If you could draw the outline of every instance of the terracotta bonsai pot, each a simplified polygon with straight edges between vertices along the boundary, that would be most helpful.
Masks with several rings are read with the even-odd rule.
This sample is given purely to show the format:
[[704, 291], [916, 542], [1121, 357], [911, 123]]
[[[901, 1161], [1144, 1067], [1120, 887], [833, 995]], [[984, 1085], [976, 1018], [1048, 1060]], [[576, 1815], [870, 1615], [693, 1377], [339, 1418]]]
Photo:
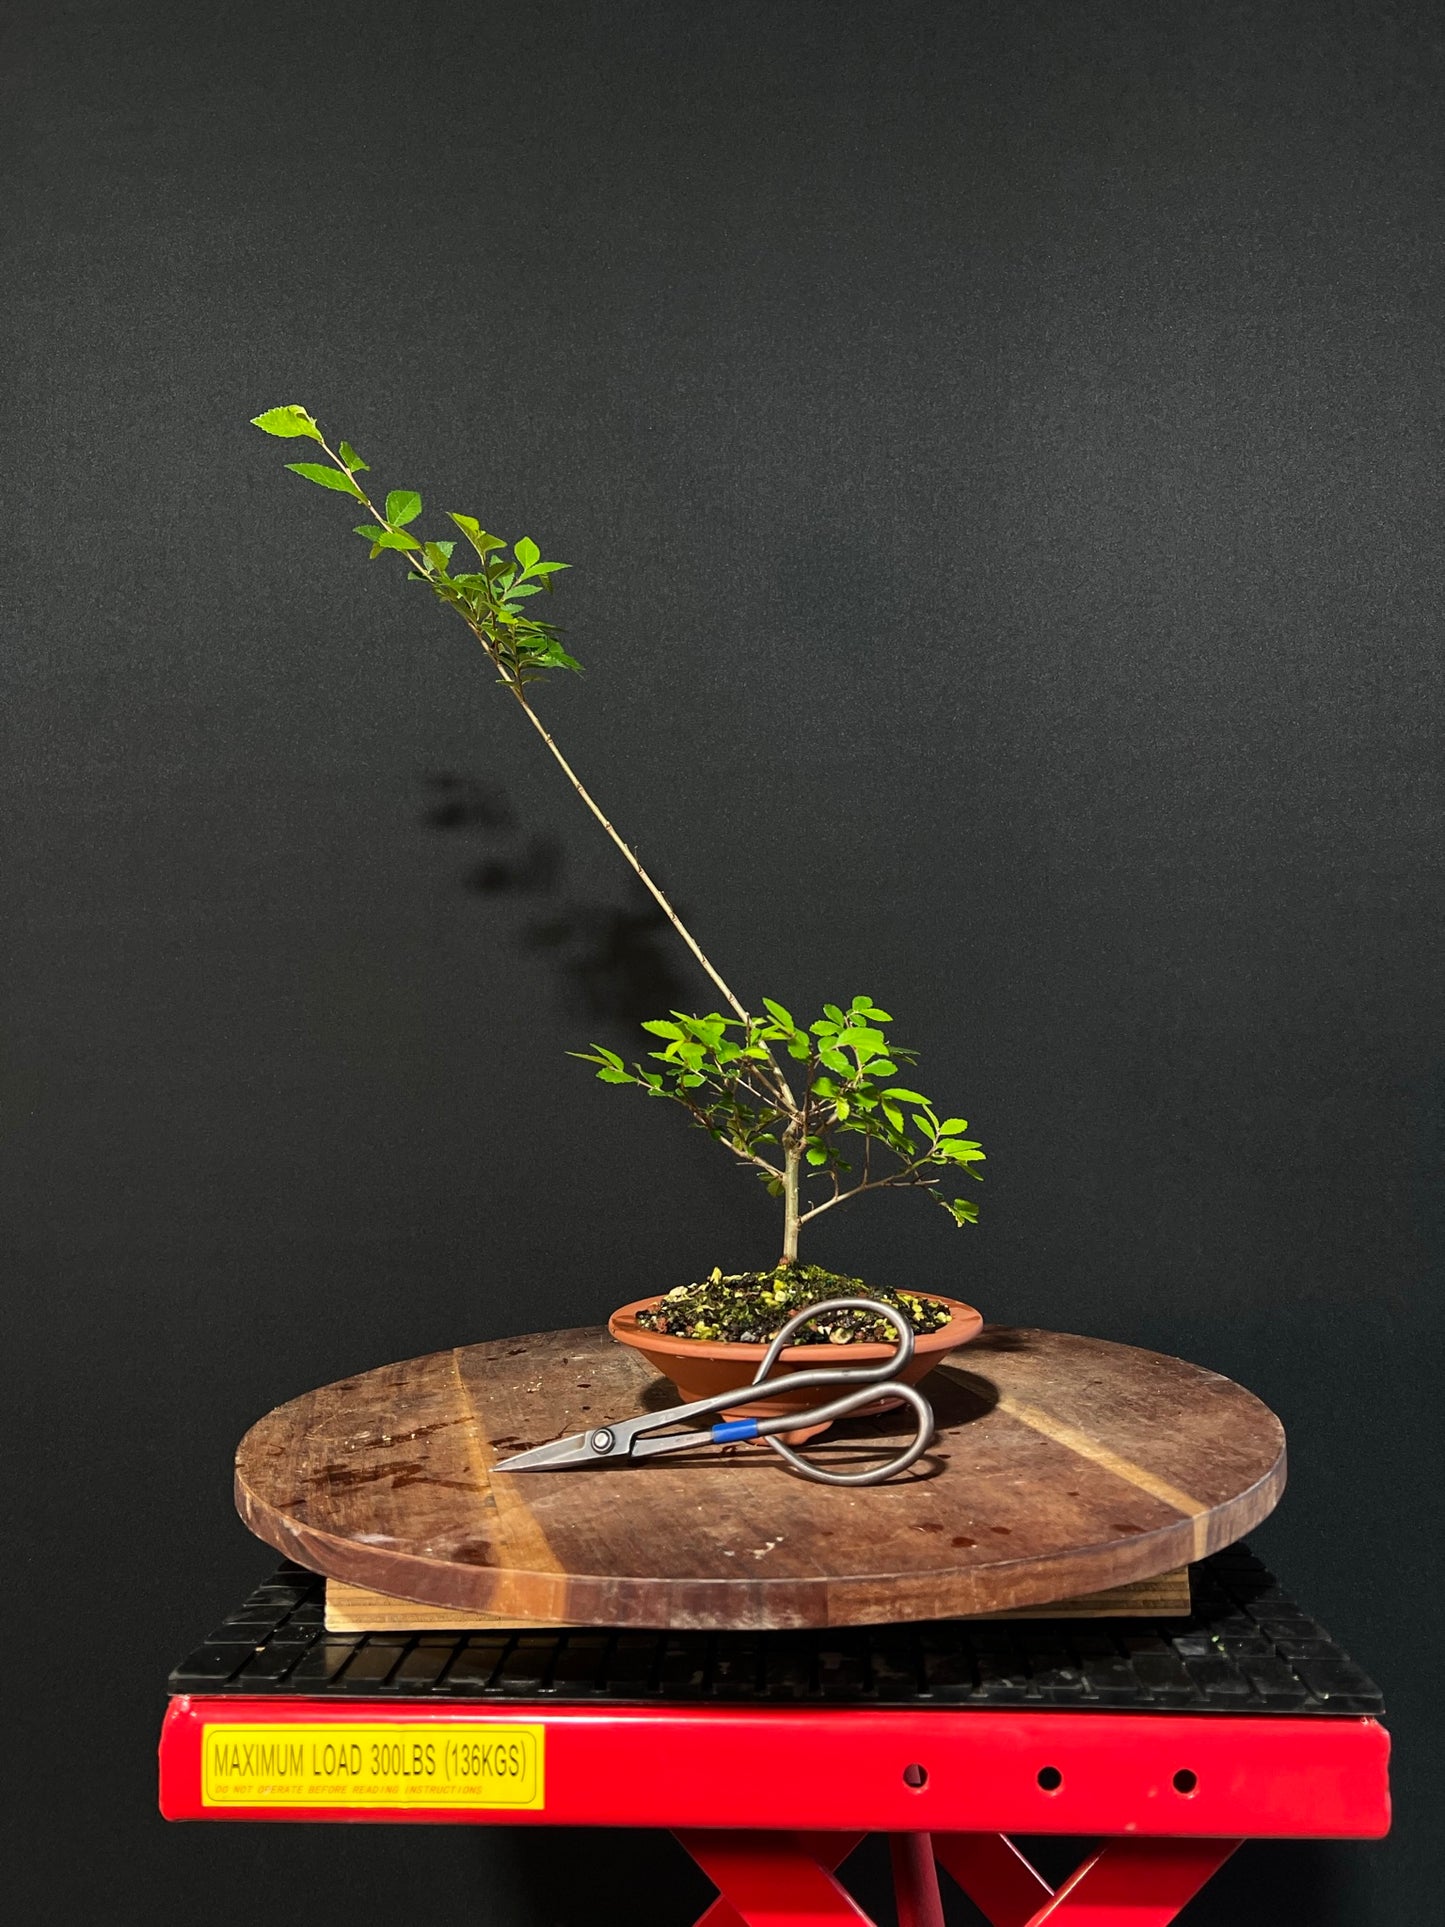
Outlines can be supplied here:
[[[660, 1333], [637, 1326], [637, 1313], [657, 1308], [661, 1295], [629, 1303], [611, 1315], [608, 1330], [617, 1341], [639, 1351], [658, 1372], [675, 1383], [684, 1403], [703, 1399], [737, 1386], [745, 1389], [767, 1350], [766, 1344], [700, 1340]], [[972, 1340], [983, 1326], [982, 1314], [970, 1306], [935, 1293], [917, 1293], [949, 1308], [950, 1323], [932, 1332], [915, 1336], [915, 1355], [901, 1379], [915, 1385], [950, 1352]], [[894, 1346], [884, 1343], [858, 1343], [841, 1346], [822, 1344], [786, 1346], [773, 1367], [777, 1373], [880, 1363], [893, 1355]], [[740, 1398], [738, 1405], [727, 1409], [731, 1417], [772, 1417], [814, 1406], [829, 1395], [815, 1390], [792, 1394], [781, 1392], [757, 1399]], [[827, 1429], [826, 1424], [785, 1435], [796, 1444]], [[863, 1412], [885, 1410], [890, 1402], [884, 1392], [875, 1406], [862, 1408]]]

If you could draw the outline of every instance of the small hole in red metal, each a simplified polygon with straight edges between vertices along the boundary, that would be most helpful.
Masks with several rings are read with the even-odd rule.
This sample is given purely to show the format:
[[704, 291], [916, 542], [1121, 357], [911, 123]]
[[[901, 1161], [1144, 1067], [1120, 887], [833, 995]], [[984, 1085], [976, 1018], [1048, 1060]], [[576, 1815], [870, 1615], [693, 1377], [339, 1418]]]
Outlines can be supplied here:
[[1063, 1776], [1060, 1770], [1053, 1766], [1045, 1766], [1038, 1771], [1037, 1782], [1041, 1789], [1051, 1793], [1062, 1786]]
[[1181, 1769], [1173, 1775], [1173, 1784], [1176, 1791], [1182, 1795], [1193, 1794], [1198, 1784], [1198, 1775], [1190, 1769]]
[[905, 1784], [914, 1789], [920, 1789], [926, 1785], [928, 1776], [926, 1770], [922, 1765], [914, 1763], [906, 1766], [902, 1776]]

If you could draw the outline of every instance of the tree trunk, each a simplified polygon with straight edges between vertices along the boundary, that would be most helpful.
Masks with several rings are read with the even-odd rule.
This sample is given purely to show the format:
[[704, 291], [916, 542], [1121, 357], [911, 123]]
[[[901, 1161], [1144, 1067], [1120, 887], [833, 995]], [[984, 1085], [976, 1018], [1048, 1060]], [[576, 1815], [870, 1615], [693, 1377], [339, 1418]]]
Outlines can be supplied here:
[[788, 1266], [796, 1262], [798, 1250], [799, 1226], [799, 1178], [802, 1153], [784, 1144], [784, 1239], [780, 1266]]

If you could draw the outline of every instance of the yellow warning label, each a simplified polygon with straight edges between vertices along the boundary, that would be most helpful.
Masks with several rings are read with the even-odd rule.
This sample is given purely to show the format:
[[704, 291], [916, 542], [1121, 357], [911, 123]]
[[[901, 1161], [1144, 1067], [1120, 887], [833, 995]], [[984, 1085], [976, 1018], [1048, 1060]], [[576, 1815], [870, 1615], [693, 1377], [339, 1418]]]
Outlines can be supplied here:
[[545, 1732], [541, 1725], [500, 1722], [455, 1724], [439, 1722], [370, 1724], [337, 1722], [320, 1724], [205, 1724], [202, 1735], [202, 1803], [216, 1807], [543, 1809]]

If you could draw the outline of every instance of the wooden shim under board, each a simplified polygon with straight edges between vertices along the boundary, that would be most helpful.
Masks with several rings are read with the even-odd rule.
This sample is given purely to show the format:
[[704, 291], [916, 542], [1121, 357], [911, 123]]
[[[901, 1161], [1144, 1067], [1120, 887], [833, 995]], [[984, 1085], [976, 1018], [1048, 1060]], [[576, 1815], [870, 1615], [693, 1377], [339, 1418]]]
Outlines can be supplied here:
[[[474, 1610], [461, 1611], [429, 1606], [330, 1579], [326, 1582], [325, 1625], [330, 1632], [413, 1632], [486, 1630], [494, 1628], [517, 1630], [564, 1628], [570, 1622], [485, 1615]], [[1155, 1577], [1110, 1588], [1091, 1596], [979, 1615], [979, 1619], [1080, 1619], [1114, 1617], [1186, 1617], [1191, 1609], [1188, 1568], [1182, 1568]]]

